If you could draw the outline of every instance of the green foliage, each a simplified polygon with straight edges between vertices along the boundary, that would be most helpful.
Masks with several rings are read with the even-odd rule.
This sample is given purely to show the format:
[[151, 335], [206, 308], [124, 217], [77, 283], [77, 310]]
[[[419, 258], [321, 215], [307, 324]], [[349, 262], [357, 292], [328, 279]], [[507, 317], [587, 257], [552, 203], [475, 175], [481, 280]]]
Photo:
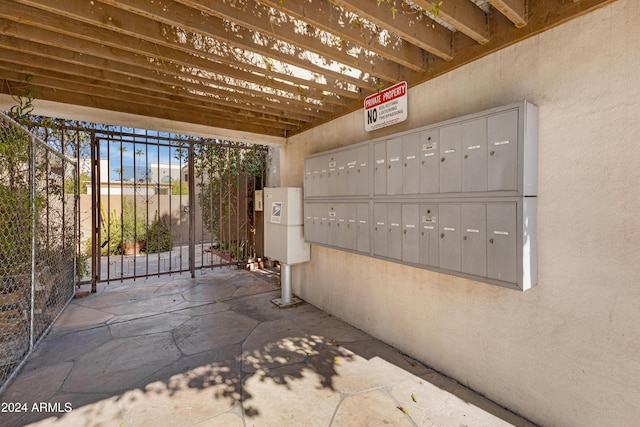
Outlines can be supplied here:
[[[33, 213], [32, 204], [30, 172], [31, 162], [31, 139], [26, 133], [3, 122], [0, 131], [0, 276], [22, 274], [29, 271], [31, 263], [31, 248]], [[23, 106], [16, 111], [22, 111]]]
[[80, 252], [76, 258], [76, 276], [78, 280], [82, 280], [87, 273], [88, 275], [89, 269], [89, 262], [90, 256], [85, 252]]
[[[34, 107], [33, 105], [34, 95], [31, 89], [27, 87], [27, 88], [24, 94], [19, 94], [13, 98], [18, 103], [9, 109], [10, 115], [19, 123], [23, 124], [22, 121], [33, 111]], [[32, 80], [33, 76], [27, 75], [25, 79], [27, 84]]]
[[378, 7], [384, 3], [390, 5], [390, 10], [392, 14], [394, 20], [398, 11], [396, 7], [396, 1], [394, 0], [377, 0], [377, 5]]
[[132, 243], [145, 240], [146, 238], [145, 219], [141, 207], [136, 205], [134, 201], [125, 197], [121, 214], [122, 234], [123, 243]]
[[[78, 185], [78, 194], [87, 194], [87, 183], [91, 180], [90, 176], [86, 173], [81, 173]], [[74, 179], [66, 179], [64, 182], [64, 190], [65, 194], [75, 194], [76, 189], [75, 188]]]
[[[220, 144], [205, 144], [196, 146], [195, 159], [196, 176], [201, 177], [206, 177], [200, 185], [200, 190], [198, 195], [203, 214], [203, 221], [207, 229], [211, 232], [223, 251], [240, 257], [243, 250], [238, 250], [237, 243], [231, 241], [236, 235], [235, 230], [240, 227], [239, 218], [252, 215], [253, 212], [244, 213], [238, 211], [240, 199], [252, 197], [252, 191], [248, 195], [246, 187], [247, 180], [252, 177], [261, 180], [266, 167], [267, 151], [264, 147], [224, 146]], [[238, 187], [239, 182], [245, 183], [245, 186]]]
[[440, 15], [441, 11], [442, 1], [438, 1], [440, 2], [432, 2], [431, 5], [432, 6], [429, 12], [435, 17], [437, 17]]
[[147, 233], [146, 246], [146, 253], [157, 253], [171, 250], [173, 247], [173, 239], [170, 230], [170, 218], [166, 215], [160, 218], [159, 218], [157, 213]]
[[112, 255], [124, 254], [124, 244], [132, 244], [145, 241], [147, 237], [145, 225], [145, 218], [143, 209], [135, 204], [134, 201], [124, 197], [122, 209], [120, 215], [114, 210], [107, 220], [107, 223], [103, 230], [102, 234], [108, 241], [101, 250], [102, 255], [112, 254]]
[[188, 195], [189, 193], [189, 187], [187, 182], [183, 181], [174, 181], [172, 184], [172, 195]]
[[8, 186], [0, 184], [0, 276], [8, 276], [27, 273], [30, 269], [31, 261], [32, 212], [31, 205], [31, 196], [29, 188], [16, 188], [12, 189]]

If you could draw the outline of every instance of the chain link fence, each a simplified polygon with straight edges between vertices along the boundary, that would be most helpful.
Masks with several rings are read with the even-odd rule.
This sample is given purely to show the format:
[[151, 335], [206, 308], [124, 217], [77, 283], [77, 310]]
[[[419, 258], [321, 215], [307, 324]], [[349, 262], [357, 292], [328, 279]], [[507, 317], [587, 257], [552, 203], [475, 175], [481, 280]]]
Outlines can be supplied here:
[[46, 144], [31, 134], [5, 114], [0, 113], [0, 393], [5, 388], [9, 381], [73, 296], [76, 277], [77, 231], [76, 203], [77, 185], [77, 164], [73, 159]]

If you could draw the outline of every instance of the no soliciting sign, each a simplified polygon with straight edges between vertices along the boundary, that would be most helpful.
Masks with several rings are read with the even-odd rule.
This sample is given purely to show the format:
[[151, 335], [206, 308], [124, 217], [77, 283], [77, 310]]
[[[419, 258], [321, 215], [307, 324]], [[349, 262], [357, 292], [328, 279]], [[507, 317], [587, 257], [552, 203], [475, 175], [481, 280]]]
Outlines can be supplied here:
[[407, 117], [407, 83], [403, 81], [378, 93], [371, 95], [364, 100], [364, 111], [365, 131], [369, 132], [375, 130], [405, 121]]

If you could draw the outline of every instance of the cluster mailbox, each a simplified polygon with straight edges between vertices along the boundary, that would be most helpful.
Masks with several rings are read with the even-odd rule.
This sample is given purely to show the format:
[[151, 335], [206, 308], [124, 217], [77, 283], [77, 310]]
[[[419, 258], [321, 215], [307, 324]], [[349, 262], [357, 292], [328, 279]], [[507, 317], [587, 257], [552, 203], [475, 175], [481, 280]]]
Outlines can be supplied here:
[[344, 148], [310, 156], [305, 159], [305, 178], [304, 233], [307, 242], [360, 253], [374, 257], [457, 275], [512, 288], [526, 290], [537, 283], [536, 213], [537, 209], [537, 106], [525, 101]]

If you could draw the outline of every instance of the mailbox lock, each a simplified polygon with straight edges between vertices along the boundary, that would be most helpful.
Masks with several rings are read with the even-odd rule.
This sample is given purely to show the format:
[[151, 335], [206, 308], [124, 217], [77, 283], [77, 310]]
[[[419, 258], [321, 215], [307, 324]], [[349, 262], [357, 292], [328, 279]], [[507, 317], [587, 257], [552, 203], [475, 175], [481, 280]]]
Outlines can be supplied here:
[[494, 243], [494, 239], [492, 237], [489, 241], [490, 244], [493, 244]]
[[441, 233], [440, 237], [443, 238], [445, 237], [445, 234], [443, 233]]
[[422, 165], [426, 164], [425, 163], [424, 159], [422, 162]]
[[421, 236], [425, 236], [423, 235], [425, 234], [423, 230], [421, 233]]
[[468, 155], [466, 153], [464, 156], [464, 159], [468, 159]]
[[442, 157], [441, 160], [441, 162], [444, 162], [445, 161], [445, 157]]
[[403, 233], [404, 234], [406, 235], [407, 234], [407, 230], [405, 229]]
[[467, 240], [467, 236], [463, 236], [463, 240], [466, 241]]
[[388, 167], [388, 169], [391, 169], [391, 164], [389, 164]]
[[430, 214], [431, 213], [430, 209], [426, 211], [428, 212], [426, 213]]
[[404, 167], [407, 167], [409, 165], [406, 163], [404, 163]]
[[495, 155], [495, 151], [491, 151], [490, 154], [490, 156], [494, 156]]

